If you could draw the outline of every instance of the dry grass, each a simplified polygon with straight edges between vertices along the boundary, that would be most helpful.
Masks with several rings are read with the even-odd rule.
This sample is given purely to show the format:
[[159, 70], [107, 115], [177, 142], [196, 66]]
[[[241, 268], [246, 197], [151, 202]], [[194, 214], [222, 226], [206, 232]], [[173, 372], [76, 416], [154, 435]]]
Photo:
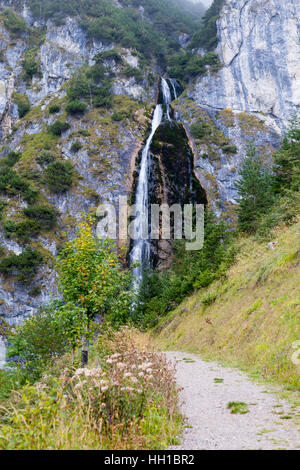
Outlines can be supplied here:
[[213, 285], [210, 289], [200, 291], [188, 299], [158, 325], [154, 333], [156, 343], [160, 348], [185, 350], [192, 352], [200, 352], [208, 358], [225, 361], [251, 371], [253, 375], [259, 378], [270, 379], [286, 384], [291, 389], [300, 389], [299, 368], [292, 360], [294, 342], [300, 340], [300, 221], [292, 226], [279, 228], [274, 233], [274, 241], [279, 242], [272, 251], [266, 242], [262, 243], [250, 238], [241, 240], [241, 251], [237, 261], [228, 274], [227, 280]]
[[177, 390], [174, 375], [174, 370], [162, 354], [155, 353], [149, 347], [146, 336], [128, 328], [123, 328], [119, 331], [107, 330], [99, 336], [93, 347], [91, 367], [84, 369], [76, 369], [65, 359], [52, 370], [48, 371], [41, 382], [33, 386], [27, 386], [16, 393], [2, 408], [0, 418], [0, 449], [29, 449], [33, 450], [54, 449], [62, 450], [79, 449], [162, 449], [176, 441], [176, 436], [180, 433], [182, 421], [177, 408]]

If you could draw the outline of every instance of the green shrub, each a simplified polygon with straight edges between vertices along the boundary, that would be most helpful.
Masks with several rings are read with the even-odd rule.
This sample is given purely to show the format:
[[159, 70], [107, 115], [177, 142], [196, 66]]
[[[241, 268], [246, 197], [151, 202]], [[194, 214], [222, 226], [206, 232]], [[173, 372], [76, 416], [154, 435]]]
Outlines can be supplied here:
[[26, 81], [27, 80], [32, 80], [32, 78], [36, 75], [40, 77], [42, 76], [40, 68], [40, 63], [36, 60], [35, 56], [36, 56], [37, 51], [34, 47], [34, 49], [30, 49], [26, 51], [25, 58], [23, 61], [23, 67]]
[[23, 94], [21, 94], [14, 92], [13, 96], [14, 102], [18, 107], [18, 111], [20, 119], [21, 118], [23, 117], [29, 112], [30, 108], [30, 104], [29, 100], [27, 96]]
[[54, 104], [54, 105], [49, 106], [49, 112], [50, 114], [54, 114], [60, 112], [61, 109], [59, 105]]
[[41, 287], [40, 286], [36, 286], [34, 287], [29, 291], [29, 295], [33, 297], [36, 297], [40, 295], [42, 291]]
[[13, 169], [0, 169], [0, 192], [10, 196], [15, 196], [21, 194], [26, 202], [31, 204], [35, 202], [37, 198], [38, 194], [37, 190], [33, 189], [28, 182], [18, 175]]
[[24, 242], [22, 243], [30, 242], [32, 238], [38, 236], [41, 231], [41, 226], [39, 222], [35, 220], [26, 220], [17, 224], [16, 229], [15, 235], [19, 241]]
[[196, 123], [192, 124], [191, 123], [190, 129], [192, 134], [194, 138], [198, 139], [202, 139], [205, 135], [209, 134], [210, 132], [209, 126], [205, 123], [200, 123], [202, 124]]
[[80, 135], [85, 137], [89, 137], [91, 134], [89, 133], [91, 132], [85, 129], [81, 129], [79, 130], [78, 131], [78, 135]]
[[65, 132], [71, 128], [69, 127], [71, 127], [69, 123], [58, 120], [53, 124], [50, 126], [49, 127], [49, 132], [56, 136], [61, 136], [63, 132]]
[[112, 114], [112, 120], [115, 121], [121, 121], [129, 117], [128, 113], [124, 112], [121, 112], [117, 111]]
[[29, 29], [27, 25], [25, 20], [20, 16], [15, 13], [14, 11], [9, 8], [8, 8], [3, 11], [4, 22], [4, 26], [12, 33], [13, 37], [15, 37], [19, 36], [24, 33], [26, 33]]
[[236, 145], [232, 145], [228, 144], [229, 145], [223, 145], [222, 148], [223, 152], [231, 154], [235, 154], [239, 151], [238, 150]]
[[55, 225], [57, 220], [57, 214], [56, 210], [51, 208], [47, 206], [39, 206], [35, 207], [29, 207], [23, 210], [24, 213], [28, 218], [33, 219], [37, 222], [42, 230], [48, 230], [52, 229]]
[[36, 159], [37, 163], [43, 166], [49, 165], [49, 164], [54, 162], [56, 157], [55, 156], [54, 154], [48, 151], [43, 151], [40, 155], [36, 157]]
[[123, 60], [121, 56], [117, 50], [116, 49], [112, 49], [112, 50], [103, 51], [95, 56], [94, 59], [96, 62], [101, 61], [108, 60], [112, 60], [116, 63], [120, 64], [123, 63]]
[[21, 159], [22, 155], [22, 153], [20, 152], [9, 152], [7, 156], [1, 160], [0, 161], [0, 166], [6, 166], [11, 168]]
[[16, 233], [17, 229], [17, 225], [15, 221], [11, 220], [6, 220], [3, 225], [4, 230], [6, 234], [6, 235], [10, 236], [12, 234]]
[[72, 163], [67, 161], [65, 162], [58, 161], [49, 165], [46, 171], [46, 175], [45, 180], [48, 186], [51, 191], [57, 193], [61, 192], [65, 192], [69, 190], [72, 185], [73, 181], [73, 176], [74, 172]]
[[212, 4], [205, 14], [203, 20], [202, 26], [195, 34], [189, 46], [191, 49], [200, 47], [204, 48], [208, 50], [212, 50], [216, 47], [218, 42], [217, 33], [217, 28], [216, 23], [219, 17], [221, 9], [224, 4], [224, 0], [214, 0]]
[[67, 113], [70, 114], [74, 115], [77, 114], [82, 114], [86, 111], [87, 107], [87, 105], [83, 102], [79, 100], [75, 100], [71, 101], [67, 104], [66, 109]]
[[26, 248], [20, 255], [12, 254], [8, 256], [1, 260], [0, 265], [0, 272], [6, 276], [17, 275], [17, 279], [21, 282], [31, 282], [36, 273], [38, 267], [42, 264], [43, 260], [43, 256], [36, 250], [30, 248]]
[[142, 81], [144, 77], [142, 71], [136, 67], [128, 66], [123, 72], [126, 77], [134, 77], [137, 83]]
[[65, 335], [64, 325], [56, 313], [56, 308], [60, 305], [59, 301], [42, 308], [36, 315], [25, 321], [23, 325], [19, 326], [10, 338], [11, 345], [8, 350], [8, 356], [13, 357], [17, 356], [19, 361], [23, 363], [29, 377], [35, 380], [39, 379], [44, 370], [46, 365], [53, 362], [56, 358], [62, 355], [71, 348]]
[[72, 144], [71, 148], [71, 152], [76, 153], [82, 148], [82, 144], [78, 141], [76, 141]]

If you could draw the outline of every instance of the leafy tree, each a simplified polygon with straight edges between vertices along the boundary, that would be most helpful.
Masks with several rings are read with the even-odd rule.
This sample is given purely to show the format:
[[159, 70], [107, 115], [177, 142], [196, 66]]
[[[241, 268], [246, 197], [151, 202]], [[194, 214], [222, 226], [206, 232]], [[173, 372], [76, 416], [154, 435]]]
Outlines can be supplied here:
[[255, 232], [260, 217], [267, 212], [274, 201], [274, 175], [270, 165], [262, 160], [261, 156], [257, 153], [254, 145], [250, 144], [246, 157], [241, 167], [239, 174], [240, 178], [236, 185], [240, 199], [241, 197], [238, 212], [238, 225], [240, 230], [248, 232]]
[[[131, 276], [129, 272], [122, 270], [113, 243], [109, 241], [100, 241], [94, 236], [92, 220], [88, 219], [80, 224], [77, 236], [74, 240], [68, 242], [58, 257], [57, 263], [58, 281], [65, 300], [83, 309], [90, 323], [98, 314], [114, 322], [125, 322], [129, 314], [131, 303], [131, 294], [128, 289]], [[88, 345], [85, 343], [82, 355], [82, 360], [84, 364], [88, 361]]]
[[13, 358], [17, 356], [19, 361], [25, 369], [29, 378], [35, 380], [39, 379], [46, 368], [58, 357], [72, 349], [75, 345], [75, 338], [81, 334], [82, 324], [82, 311], [74, 306], [62, 305], [62, 301], [53, 301], [40, 309], [38, 313], [25, 321], [23, 325], [17, 327], [14, 333], [10, 335], [9, 340], [11, 345], [8, 351], [8, 356]]

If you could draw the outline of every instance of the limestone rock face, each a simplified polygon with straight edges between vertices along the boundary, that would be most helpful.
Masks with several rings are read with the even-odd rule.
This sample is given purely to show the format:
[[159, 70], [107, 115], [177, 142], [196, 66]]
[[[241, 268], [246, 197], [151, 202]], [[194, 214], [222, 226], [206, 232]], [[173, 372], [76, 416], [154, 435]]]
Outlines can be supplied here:
[[222, 70], [215, 76], [208, 76], [197, 81], [193, 91], [193, 95], [197, 102], [215, 109], [231, 108], [233, 110], [264, 114], [268, 118], [268, 122], [279, 130], [284, 128], [293, 114], [300, 109], [300, 4], [297, 0], [232, 0], [227, 0], [218, 21], [218, 33], [219, 43], [217, 51], [223, 65]]
[[[300, 4], [298, 0], [226, 0], [217, 23], [219, 44], [217, 49], [222, 65], [221, 70], [217, 73], [206, 75], [198, 78], [188, 91], [188, 97], [198, 109], [208, 114], [206, 120], [211, 120], [237, 148], [237, 153], [228, 156], [212, 142], [212, 149], [220, 155], [218, 161], [206, 157], [209, 153], [203, 144], [194, 140], [196, 171], [205, 188], [211, 196], [212, 205], [218, 210], [225, 210], [226, 206], [234, 204], [237, 198], [237, 193], [234, 186], [237, 176], [237, 170], [245, 155], [247, 146], [252, 139], [257, 146], [262, 148], [268, 157], [278, 146], [280, 139], [290, 120], [300, 110]], [[195, 120], [189, 112], [184, 120], [188, 128]], [[224, 117], [224, 113], [232, 117], [229, 126]]]

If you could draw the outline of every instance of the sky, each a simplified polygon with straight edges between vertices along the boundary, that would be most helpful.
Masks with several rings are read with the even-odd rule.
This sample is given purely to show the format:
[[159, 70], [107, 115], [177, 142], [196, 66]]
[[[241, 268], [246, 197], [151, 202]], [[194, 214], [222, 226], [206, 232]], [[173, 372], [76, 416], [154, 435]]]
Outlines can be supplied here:
[[194, 3], [198, 3], [200, 1], [201, 1], [201, 2], [204, 6], [208, 8], [212, 3], [213, 0], [192, 0]]

